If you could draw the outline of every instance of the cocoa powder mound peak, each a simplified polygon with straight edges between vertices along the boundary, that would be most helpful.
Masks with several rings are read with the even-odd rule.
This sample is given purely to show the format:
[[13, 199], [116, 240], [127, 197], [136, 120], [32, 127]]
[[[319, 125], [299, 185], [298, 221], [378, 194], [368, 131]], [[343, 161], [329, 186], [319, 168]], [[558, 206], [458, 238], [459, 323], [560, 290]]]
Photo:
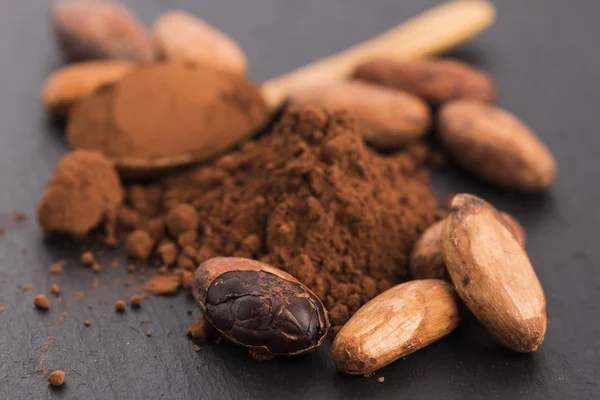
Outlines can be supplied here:
[[[429, 153], [424, 144], [412, 143], [401, 152], [384, 157], [367, 148], [360, 137], [357, 124], [347, 112], [330, 112], [315, 107], [289, 108], [272, 132], [255, 141], [248, 141], [238, 150], [230, 153], [210, 164], [168, 176], [155, 185], [130, 187], [127, 192], [128, 220], [136, 214], [137, 229], [146, 230], [158, 242], [153, 254], [156, 264], [176, 261], [176, 268], [187, 271], [213, 256], [237, 256], [257, 259], [288, 271], [313, 290], [324, 302], [329, 311], [334, 333], [366, 302], [381, 292], [407, 278], [406, 261], [413, 244], [421, 232], [435, 220], [436, 203], [429, 184], [429, 175], [425, 166]], [[153, 224], [162, 226], [159, 235], [151, 232]], [[123, 236], [133, 228], [124, 228]]]

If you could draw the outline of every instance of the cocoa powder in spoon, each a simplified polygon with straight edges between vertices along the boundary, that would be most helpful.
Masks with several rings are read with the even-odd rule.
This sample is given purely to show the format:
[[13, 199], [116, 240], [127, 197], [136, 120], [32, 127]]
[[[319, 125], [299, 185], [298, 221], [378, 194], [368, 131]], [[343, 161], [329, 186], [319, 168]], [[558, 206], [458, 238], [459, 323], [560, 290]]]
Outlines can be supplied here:
[[84, 100], [75, 107], [67, 128], [67, 139], [75, 149], [91, 149], [99, 151], [111, 159], [138, 159], [147, 160], [171, 158], [188, 155], [194, 158], [207, 154], [217, 154], [241, 139], [245, 133], [257, 131], [267, 121], [267, 110], [259, 88], [241, 77], [201, 66], [188, 66], [178, 63], [155, 63], [141, 66], [110, 88], [101, 91]]

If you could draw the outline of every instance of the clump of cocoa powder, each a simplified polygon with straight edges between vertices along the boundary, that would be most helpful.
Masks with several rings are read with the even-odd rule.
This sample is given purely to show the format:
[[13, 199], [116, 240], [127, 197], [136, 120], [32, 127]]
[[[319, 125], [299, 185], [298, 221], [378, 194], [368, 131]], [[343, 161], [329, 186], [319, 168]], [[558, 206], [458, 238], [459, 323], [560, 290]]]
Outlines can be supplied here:
[[[83, 150], [77, 150], [66, 155], [59, 163], [45, 191], [38, 207], [38, 221], [45, 232], [56, 232], [79, 237], [84, 236], [101, 223], [106, 223], [107, 228], [111, 228], [111, 222], [115, 220], [117, 211], [123, 199], [123, 192], [118, 175], [110, 162], [98, 152]], [[112, 230], [108, 229], [107, 233], [112, 236]]]
[[54, 371], [48, 375], [47, 380], [49, 384], [56, 387], [61, 386], [64, 384], [66, 374], [64, 371], [60, 370], [56, 370]]
[[[345, 112], [327, 112], [323, 109], [310, 107], [289, 109], [272, 132], [255, 141], [246, 142], [240, 149], [221, 157], [211, 164], [194, 168], [146, 186], [135, 185], [126, 188], [126, 212], [120, 212], [120, 234], [125, 237], [135, 231], [144, 231], [156, 244], [148, 256], [159, 266], [173, 266], [175, 271], [157, 276], [145, 285], [150, 293], [175, 293], [186, 277], [182, 271], [191, 272], [200, 263], [214, 256], [235, 256], [259, 259], [289, 272], [313, 290], [324, 302], [329, 311], [334, 333], [366, 302], [383, 291], [407, 278], [406, 262], [410, 249], [420, 233], [436, 219], [436, 203], [429, 184], [428, 172], [424, 166], [430, 152], [420, 143], [409, 144], [402, 152], [389, 156], [382, 156], [365, 147], [354, 120]], [[139, 258], [140, 253], [128, 245], [130, 255]]]

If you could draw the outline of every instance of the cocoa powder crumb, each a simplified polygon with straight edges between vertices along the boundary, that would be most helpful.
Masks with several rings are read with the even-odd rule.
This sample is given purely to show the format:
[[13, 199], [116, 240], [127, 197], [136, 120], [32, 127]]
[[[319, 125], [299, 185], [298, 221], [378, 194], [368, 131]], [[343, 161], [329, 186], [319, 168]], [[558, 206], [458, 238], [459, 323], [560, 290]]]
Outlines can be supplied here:
[[81, 259], [80, 257], [81, 263], [85, 266], [91, 266], [95, 263], [95, 259], [93, 254], [91, 251], [87, 251], [83, 253], [82, 252]]
[[377, 378], [377, 382], [379, 383], [383, 383], [385, 381], [385, 377], [381, 376], [382, 377]]
[[163, 239], [165, 235], [165, 221], [161, 218], [153, 218], [144, 224], [141, 229], [145, 231], [153, 238], [155, 242], [157, 242]]
[[199, 352], [201, 350], [200, 346], [196, 345], [194, 345], [193, 348], [195, 352]]
[[33, 302], [36, 308], [40, 309], [41, 310], [48, 310], [50, 306], [50, 304], [45, 294], [38, 294], [38, 295], [34, 297], [34, 301]]
[[193, 206], [186, 204], [179, 204], [170, 211], [166, 218], [167, 228], [172, 236], [176, 237], [185, 232], [194, 231], [197, 229], [199, 221], [197, 212]]
[[140, 224], [140, 220], [141, 220], [140, 216], [136, 211], [131, 208], [127, 206], [121, 206], [118, 212], [118, 221], [121, 226], [126, 229], [134, 230], [138, 228]]
[[152, 332], [148, 331], [147, 330], [146, 335], [147, 337], [151, 337], [152, 336]]
[[145, 283], [144, 290], [152, 294], [157, 295], [174, 295], [178, 292], [181, 282], [179, 274], [175, 273], [171, 273], [166, 275], [158, 275], [154, 277], [149, 281]]
[[91, 325], [91, 321], [89, 320], [84, 320], [84, 324], [87, 328], [88, 327]]
[[190, 325], [186, 332], [187, 335], [194, 339], [207, 339], [213, 335], [213, 329], [203, 316], [201, 318]]
[[26, 215], [22, 212], [15, 212], [14, 215], [14, 220], [17, 224], [18, 223], [22, 222], [26, 220]]
[[148, 259], [154, 245], [154, 241], [150, 235], [146, 232], [141, 230], [137, 230], [132, 233], [126, 238], [125, 245], [125, 249], [128, 256], [132, 258], [140, 260], [144, 260]]
[[5, 232], [5, 228], [2, 226], [0, 226], [0, 236], [2, 236]]
[[50, 384], [51, 385], [56, 387], [61, 386], [64, 384], [66, 374], [64, 371], [60, 370], [56, 370], [49, 374], [47, 378], [47, 380]]
[[120, 300], [118, 300], [117, 302], [116, 300], [114, 307], [115, 305], [115, 310], [118, 312], [124, 312], [125, 310], [126, 304], [124, 301]]
[[136, 294], [137, 295], [133, 295], [130, 299], [131, 306], [135, 308], [139, 308], [141, 305], [142, 298], [141, 296]]
[[55, 283], [54, 283], [51, 288], [51, 293], [56, 296], [58, 296], [60, 292], [60, 287]]
[[160, 244], [157, 251], [161, 258], [164, 264], [171, 265], [177, 260], [178, 254], [177, 246], [172, 242], [166, 241]]
[[48, 271], [52, 274], [62, 273], [64, 270], [64, 266], [66, 265], [66, 261], [64, 260], [62, 260], [54, 264], [48, 268]]
[[193, 271], [196, 269], [196, 265], [193, 259], [183, 254], [182, 254], [178, 257], [177, 262], [177, 268], [180, 269], [186, 270]]
[[92, 271], [96, 273], [100, 273], [102, 270], [101, 266], [99, 264], [95, 263], [93, 263], [92, 268], [91, 266]]
[[34, 285], [32, 284], [27, 284], [21, 287], [22, 291], [29, 291], [33, 289], [34, 289]]
[[6, 309], [6, 307], [4, 306], [0, 306], [0, 313], [5, 311]]

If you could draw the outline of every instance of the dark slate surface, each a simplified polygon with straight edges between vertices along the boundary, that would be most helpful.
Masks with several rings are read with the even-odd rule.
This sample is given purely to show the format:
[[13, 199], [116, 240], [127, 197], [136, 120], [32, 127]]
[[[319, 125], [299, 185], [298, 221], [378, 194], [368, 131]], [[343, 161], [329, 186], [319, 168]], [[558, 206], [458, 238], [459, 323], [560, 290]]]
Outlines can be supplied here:
[[[67, 150], [60, 129], [49, 124], [37, 100], [38, 90], [46, 75], [62, 63], [49, 34], [46, 0], [0, 1], [0, 223], [7, 231], [0, 241], [0, 305], [7, 308], [0, 316], [0, 398], [119, 398], [282, 399], [351, 398], [478, 399], [499, 398], [598, 399], [600, 252], [599, 238], [600, 168], [599, 149], [600, 59], [598, 51], [600, 4], [594, 1], [516, 0], [498, 1], [499, 23], [477, 40], [461, 48], [456, 54], [493, 73], [501, 86], [501, 105], [512, 110], [535, 129], [556, 155], [560, 170], [558, 182], [548, 194], [530, 197], [508, 194], [480, 184], [455, 168], [434, 178], [441, 199], [451, 191], [468, 191], [482, 196], [517, 216], [527, 229], [529, 253], [546, 292], [548, 303], [548, 335], [540, 351], [531, 356], [511, 354], [493, 342], [476, 322], [469, 320], [448, 338], [386, 368], [375, 376], [385, 376], [385, 383], [337, 374], [328, 356], [329, 344], [308, 355], [258, 363], [234, 345], [206, 345], [196, 354], [184, 330], [199, 314], [187, 296], [148, 299], [139, 311], [118, 315], [111, 311], [114, 301], [132, 293], [123, 286], [125, 259], [117, 269], [110, 268], [111, 254], [102, 259], [108, 271], [97, 277], [100, 288], [94, 293], [94, 275], [77, 266], [77, 246], [44, 242], [34, 220], [34, 208], [57, 161]], [[439, 2], [432, 0], [336, 0], [324, 1], [260, 0], [127, 0], [128, 4], [147, 22], [169, 8], [180, 8], [201, 16], [232, 35], [249, 53], [254, 79], [264, 80], [358, 42]], [[37, 292], [47, 292], [54, 281], [62, 287], [65, 301], [44, 314], [33, 309], [32, 298]], [[67, 384], [62, 389], [50, 389], [38, 370], [42, 359], [46, 368], [67, 370]], [[50, 277], [45, 268], [60, 257], [70, 260], [66, 273]], [[19, 225], [12, 221], [13, 211], [24, 211], [30, 218]], [[41, 357], [38, 353], [49, 335], [54, 337]], [[16, 285], [35, 284], [33, 291], [23, 292]], [[82, 300], [74, 298], [75, 290], [86, 293]], [[89, 329], [82, 326], [85, 319], [92, 320]], [[69, 312], [61, 323], [59, 313]]]

